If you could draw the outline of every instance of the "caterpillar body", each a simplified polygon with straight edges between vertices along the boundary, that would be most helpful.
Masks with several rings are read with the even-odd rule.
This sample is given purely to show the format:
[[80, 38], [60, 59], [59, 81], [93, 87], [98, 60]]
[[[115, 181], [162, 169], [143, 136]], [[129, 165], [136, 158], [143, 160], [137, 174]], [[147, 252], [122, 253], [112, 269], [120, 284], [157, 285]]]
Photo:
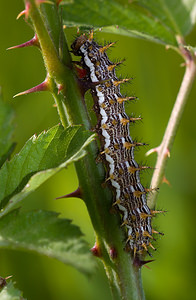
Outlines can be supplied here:
[[136, 97], [123, 97], [120, 91], [120, 84], [128, 80], [119, 80], [116, 75], [115, 68], [119, 63], [111, 63], [105, 51], [114, 43], [104, 46], [100, 46], [95, 42], [91, 33], [88, 39], [86, 35], [79, 36], [71, 45], [72, 51], [76, 56], [81, 56], [80, 66], [86, 71], [85, 81], [89, 84], [94, 101], [94, 106], [97, 117], [97, 124], [96, 129], [100, 138], [101, 146], [101, 152], [104, 157], [105, 164], [113, 192], [113, 205], [116, 205], [122, 216], [122, 221], [127, 229], [127, 239], [126, 244], [135, 257], [139, 257], [148, 251], [149, 246], [154, 249], [150, 241], [153, 232], [158, 233], [153, 230], [151, 224], [153, 213], [147, 205], [146, 194], [148, 190], [144, 188], [140, 181], [140, 171], [149, 167], [138, 165], [134, 158], [134, 148], [143, 144], [134, 142], [130, 135], [129, 122], [135, 122], [136, 118], [129, 118], [125, 112], [124, 103], [125, 101], [134, 99]]

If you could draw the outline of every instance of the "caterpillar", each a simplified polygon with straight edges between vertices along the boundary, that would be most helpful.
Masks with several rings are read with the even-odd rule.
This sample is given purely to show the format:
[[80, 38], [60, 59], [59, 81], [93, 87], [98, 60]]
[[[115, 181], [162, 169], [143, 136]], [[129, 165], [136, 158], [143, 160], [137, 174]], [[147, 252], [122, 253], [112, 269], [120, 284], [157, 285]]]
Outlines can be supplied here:
[[116, 75], [115, 69], [119, 63], [111, 63], [105, 51], [115, 43], [113, 43], [103, 46], [98, 45], [93, 38], [93, 31], [88, 37], [84, 34], [76, 38], [71, 46], [73, 54], [77, 56], [81, 56], [80, 65], [85, 76], [83, 74], [83, 81], [90, 89], [94, 102], [94, 108], [97, 118], [96, 130], [100, 139], [101, 151], [108, 175], [108, 180], [113, 192], [113, 205], [117, 207], [122, 217], [122, 225], [126, 226], [127, 238], [126, 244], [135, 257], [141, 257], [146, 251], [150, 254], [148, 250], [150, 247], [155, 250], [154, 246], [150, 242], [153, 233], [160, 233], [152, 229], [151, 222], [153, 215], [157, 212], [150, 210], [147, 204], [146, 195], [149, 190], [144, 188], [140, 181], [140, 171], [150, 167], [139, 165], [134, 158], [134, 148], [144, 144], [138, 143], [131, 138], [129, 126], [130, 122], [134, 122], [141, 118], [129, 118], [125, 112], [124, 102], [135, 99], [137, 97], [123, 97], [120, 91], [120, 84], [126, 82], [127, 79], [119, 80]]

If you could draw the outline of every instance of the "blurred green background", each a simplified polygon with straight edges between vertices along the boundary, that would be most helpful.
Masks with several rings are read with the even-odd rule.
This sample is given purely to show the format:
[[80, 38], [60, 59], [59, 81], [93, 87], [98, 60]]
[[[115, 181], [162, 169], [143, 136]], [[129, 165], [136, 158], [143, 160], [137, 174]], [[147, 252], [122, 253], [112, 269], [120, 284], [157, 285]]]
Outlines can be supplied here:
[[[155, 227], [166, 235], [157, 241], [158, 250], [154, 255], [155, 261], [150, 264], [150, 270], [142, 268], [143, 280], [147, 300], [179, 299], [196, 299], [195, 292], [195, 249], [196, 241], [195, 237], [196, 201], [196, 128], [195, 124], [196, 98], [196, 85], [194, 85], [185, 110], [166, 171], [167, 178], [170, 182], [171, 186], [163, 184], [160, 189], [157, 208], [169, 211], [163, 216], [158, 216], [155, 221]], [[127, 113], [133, 112], [137, 115], [141, 114], [144, 122], [131, 128], [132, 136], [151, 144], [147, 148], [136, 153], [137, 160], [146, 162], [154, 167], [155, 155], [145, 159], [145, 152], [160, 143], [183, 76], [184, 68], [180, 67], [183, 59], [171, 50], [166, 50], [163, 46], [136, 39], [100, 33], [96, 33], [96, 39], [101, 43], [108, 41], [119, 41], [109, 54], [111, 59], [126, 58], [126, 62], [119, 71], [119, 75], [134, 77], [133, 84], [124, 86], [123, 90], [130, 94], [134, 93], [140, 100], [134, 104], [129, 104], [126, 108]], [[16, 153], [32, 135], [59, 123], [58, 115], [53, 105], [53, 99], [49, 93], [35, 94], [19, 97], [13, 100], [13, 95], [37, 84], [44, 80], [45, 72], [40, 52], [33, 48], [6, 51], [6, 48], [29, 40], [33, 35], [32, 29], [22, 18], [16, 22], [16, 15], [24, 8], [22, 0], [0, 1], [0, 83], [2, 87], [4, 99], [13, 106], [15, 113], [15, 130], [14, 139], [17, 143]], [[9, 251], [5, 249], [0, 251], [0, 276], [12, 275], [17, 287], [23, 291], [26, 298], [32, 300], [44, 299], [53, 300], [86, 300], [111, 299], [107, 280], [102, 266], [99, 262], [92, 278], [87, 278], [71, 267], [65, 265], [53, 259], [20, 251]], [[73, 191], [77, 186], [77, 179], [74, 168], [71, 166], [54, 177], [22, 202], [23, 209], [45, 209], [60, 212], [62, 217], [73, 219], [74, 223], [80, 226], [91, 248], [94, 243], [93, 229], [83, 202], [75, 198], [56, 200], [54, 198]], [[150, 185], [151, 172], [143, 173], [143, 185]], [[195, 46], [196, 29], [187, 38], [187, 42]], [[69, 44], [77, 30], [67, 30]]]

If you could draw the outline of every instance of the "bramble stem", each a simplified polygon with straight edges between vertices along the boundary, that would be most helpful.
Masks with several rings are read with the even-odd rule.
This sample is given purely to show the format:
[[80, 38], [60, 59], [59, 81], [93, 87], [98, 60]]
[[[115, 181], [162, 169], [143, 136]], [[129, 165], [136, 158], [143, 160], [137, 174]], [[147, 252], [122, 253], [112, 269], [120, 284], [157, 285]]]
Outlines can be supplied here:
[[[88, 154], [85, 157], [75, 164], [83, 199], [87, 207], [95, 232], [101, 256], [109, 281], [114, 300], [145, 300], [141, 282], [140, 268], [133, 266], [132, 262], [131, 255], [124, 250], [125, 242], [124, 244], [125, 236], [124, 231], [119, 227], [120, 221], [119, 216], [110, 212], [112, 200], [112, 196], [111, 191], [107, 188], [103, 188], [102, 185], [105, 179], [105, 171], [102, 164], [97, 164], [96, 161], [98, 150], [96, 142], [92, 142], [86, 149]], [[35, 0], [24, 0], [29, 6], [29, 12], [34, 28], [39, 40], [42, 53], [47, 72], [54, 82], [55, 86], [51, 91], [55, 98], [60, 117], [62, 124], [82, 124], [86, 130], [90, 130], [91, 127], [86, 109], [74, 72], [70, 55], [59, 19], [58, 10], [56, 6], [56, 0], [50, 0], [55, 4], [40, 4]], [[115, 249], [118, 257], [112, 258], [110, 254], [111, 247]], [[59, 52], [59, 44], [62, 46]], [[60, 93], [57, 92], [60, 85]]]
[[[151, 183], [151, 187], [159, 187], [163, 181], [167, 160], [170, 156], [170, 152], [174, 141], [185, 106], [186, 105], [191, 88], [196, 76], [196, 64], [194, 58], [188, 50], [184, 48], [180, 42], [179, 48], [183, 57], [184, 57], [186, 64], [186, 68], [185, 72], [176, 100], [164, 135], [161, 144], [156, 148], [149, 152], [157, 152], [158, 155], [156, 164]], [[148, 196], [148, 206], [152, 209], [154, 209], [156, 204], [157, 193], [155, 192]], [[180, 41], [178, 36], [178, 41], [181, 42], [181, 38]]]

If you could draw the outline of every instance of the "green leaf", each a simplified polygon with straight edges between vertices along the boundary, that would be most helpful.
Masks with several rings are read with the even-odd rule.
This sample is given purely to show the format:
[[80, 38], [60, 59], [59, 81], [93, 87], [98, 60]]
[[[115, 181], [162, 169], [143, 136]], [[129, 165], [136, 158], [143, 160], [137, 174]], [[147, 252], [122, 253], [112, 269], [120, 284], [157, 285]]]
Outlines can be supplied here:
[[22, 296], [22, 295], [21, 291], [17, 290], [14, 286], [12, 282], [9, 282], [8, 285], [7, 285], [1, 290], [0, 295], [0, 299], [3, 300], [25, 300]]
[[121, 1], [113, 0], [93, 0], [89, 1], [81, 0], [77, 0], [63, 5], [63, 19], [65, 25], [93, 27], [95, 28], [104, 27], [103, 31], [137, 37], [140, 38], [145, 38], [149, 40], [177, 47], [176, 36], [178, 34], [183, 36], [190, 32], [195, 23], [196, 5], [195, 0], [150, 0], [130, 1], [125, 4]]
[[137, 4], [142, 6], [163, 24], [172, 30], [174, 34], [178, 34], [184, 36], [188, 34], [192, 29], [196, 21], [196, 0], [158, 0], [160, 1], [154, 0], [139, 0]]
[[55, 258], [65, 263], [70, 265], [89, 275], [94, 265], [94, 261], [86, 242], [83, 240], [81, 231], [78, 227], [72, 224], [70, 220], [58, 218], [58, 214], [54, 212], [42, 211], [21, 212], [17, 209], [11, 212], [0, 219], [0, 247], [4, 248], [32, 250], [44, 255]]
[[85, 155], [84, 147], [88, 145], [93, 140], [94, 136], [89, 132], [83, 130], [81, 126], [77, 126], [69, 127], [64, 130], [61, 125], [57, 125], [46, 132], [42, 132], [38, 137], [34, 136], [28, 141], [18, 155], [15, 156], [10, 162], [6, 162], [0, 171], [0, 205], [2, 210], [7, 205], [5, 209], [1, 211], [0, 216], [4, 215], [6, 213], [17, 203], [38, 187], [50, 177], [69, 164], [78, 160]]
[[1, 94], [1, 89], [0, 92], [0, 168], [7, 158], [8, 159], [12, 152], [15, 144], [14, 145], [12, 141], [13, 127], [14, 129], [13, 123], [14, 113], [12, 109], [7, 103], [3, 102]]

